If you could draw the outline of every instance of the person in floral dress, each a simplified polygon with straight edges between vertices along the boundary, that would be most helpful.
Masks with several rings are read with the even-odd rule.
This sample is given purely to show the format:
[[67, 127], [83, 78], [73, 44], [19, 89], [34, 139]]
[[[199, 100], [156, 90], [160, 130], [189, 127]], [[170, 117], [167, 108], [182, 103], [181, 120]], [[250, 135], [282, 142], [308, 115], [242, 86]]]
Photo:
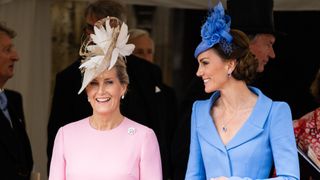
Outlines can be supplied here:
[[[296, 120], [293, 121], [294, 131], [297, 144], [302, 150], [302, 151], [306, 153], [313, 162], [320, 168], [320, 107], [319, 107], [314, 110], [306, 114], [300, 118]], [[313, 82], [310, 87], [311, 93], [317, 102], [320, 103], [320, 69], [317, 73], [315, 78]], [[301, 174], [303, 174], [303, 170], [301, 170]], [[320, 176], [319, 173], [318, 176]]]

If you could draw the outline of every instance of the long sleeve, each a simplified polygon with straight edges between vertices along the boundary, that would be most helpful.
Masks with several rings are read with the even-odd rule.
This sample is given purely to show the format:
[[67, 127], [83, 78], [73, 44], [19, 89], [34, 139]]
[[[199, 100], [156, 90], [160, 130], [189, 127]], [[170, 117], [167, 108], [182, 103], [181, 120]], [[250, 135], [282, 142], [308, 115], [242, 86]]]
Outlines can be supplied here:
[[162, 175], [161, 160], [158, 142], [155, 133], [151, 130], [146, 133], [146, 137], [144, 142], [143, 143], [141, 151], [140, 173], [140, 180], [151, 180], [149, 179], [158, 180], [162, 180]]
[[270, 132], [270, 141], [272, 149], [275, 167], [277, 174], [277, 176], [286, 178], [291, 179], [299, 179], [299, 164], [296, 146], [294, 134], [293, 129], [291, 113], [289, 106], [285, 103], [278, 103], [278, 105], [273, 107], [270, 118], [275, 118], [271, 121]]
[[196, 102], [195, 102], [192, 109], [191, 126], [191, 133], [190, 148], [190, 152], [189, 157], [187, 170], [185, 180], [201, 180], [206, 178], [205, 175], [205, 173], [203, 161], [201, 151], [196, 128], [196, 112], [195, 110], [196, 106]]
[[50, 168], [49, 180], [65, 180], [66, 178], [66, 165], [64, 155], [64, 145], [63, 128], [60, 128], [55, 139], [52, 156]]

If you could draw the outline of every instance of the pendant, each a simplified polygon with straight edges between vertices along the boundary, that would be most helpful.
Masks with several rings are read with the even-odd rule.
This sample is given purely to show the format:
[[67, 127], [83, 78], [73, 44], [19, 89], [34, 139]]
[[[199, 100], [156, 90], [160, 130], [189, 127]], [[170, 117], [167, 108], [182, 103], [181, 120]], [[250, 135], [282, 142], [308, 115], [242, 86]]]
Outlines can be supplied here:
[[227, 130], [227, 127], [223, 126], [222, 128], [223, 132], [225, 132], [226, 134]]

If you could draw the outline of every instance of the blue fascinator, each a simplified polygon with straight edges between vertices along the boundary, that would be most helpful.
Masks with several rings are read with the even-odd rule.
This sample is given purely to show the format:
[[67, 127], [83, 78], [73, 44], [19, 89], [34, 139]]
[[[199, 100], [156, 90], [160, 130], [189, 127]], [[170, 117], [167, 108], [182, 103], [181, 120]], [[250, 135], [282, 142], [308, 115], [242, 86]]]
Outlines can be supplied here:
[[229, 32], [230, 30], [231, 20], [230, 16], [226, 15], [225, 14], [223, 6], [221, 2], [220, 2], [212, 9], [211, 9], [205, 23], [202, 25], [201, 32], [202, 41], [200, 43], [197, 47], [194, 53], [195, 58], [197, 58], [199, 54], [207, 50], [217, 44], [218, 42], [221, 48], [226, 54], [230, 54], [232, 52], [232, 48], [231, 44], [232, 40], [232, 37]]

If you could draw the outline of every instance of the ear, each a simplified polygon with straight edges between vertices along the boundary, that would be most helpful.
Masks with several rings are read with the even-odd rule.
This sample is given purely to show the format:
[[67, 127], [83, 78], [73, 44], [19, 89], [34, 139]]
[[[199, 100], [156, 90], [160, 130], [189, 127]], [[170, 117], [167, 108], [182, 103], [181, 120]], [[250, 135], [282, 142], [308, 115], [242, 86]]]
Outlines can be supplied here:
[[125, 84], [120, 85], [122, 86], [122, 90], [121, 94], [124, 95], [125, 95], [127, 91], [127, 86], [129, 85]]
[[237, 63], [236, 59], [231, 59], [227, 62], [228, 74], [231, 74], [234, 70], [236, 67]]

